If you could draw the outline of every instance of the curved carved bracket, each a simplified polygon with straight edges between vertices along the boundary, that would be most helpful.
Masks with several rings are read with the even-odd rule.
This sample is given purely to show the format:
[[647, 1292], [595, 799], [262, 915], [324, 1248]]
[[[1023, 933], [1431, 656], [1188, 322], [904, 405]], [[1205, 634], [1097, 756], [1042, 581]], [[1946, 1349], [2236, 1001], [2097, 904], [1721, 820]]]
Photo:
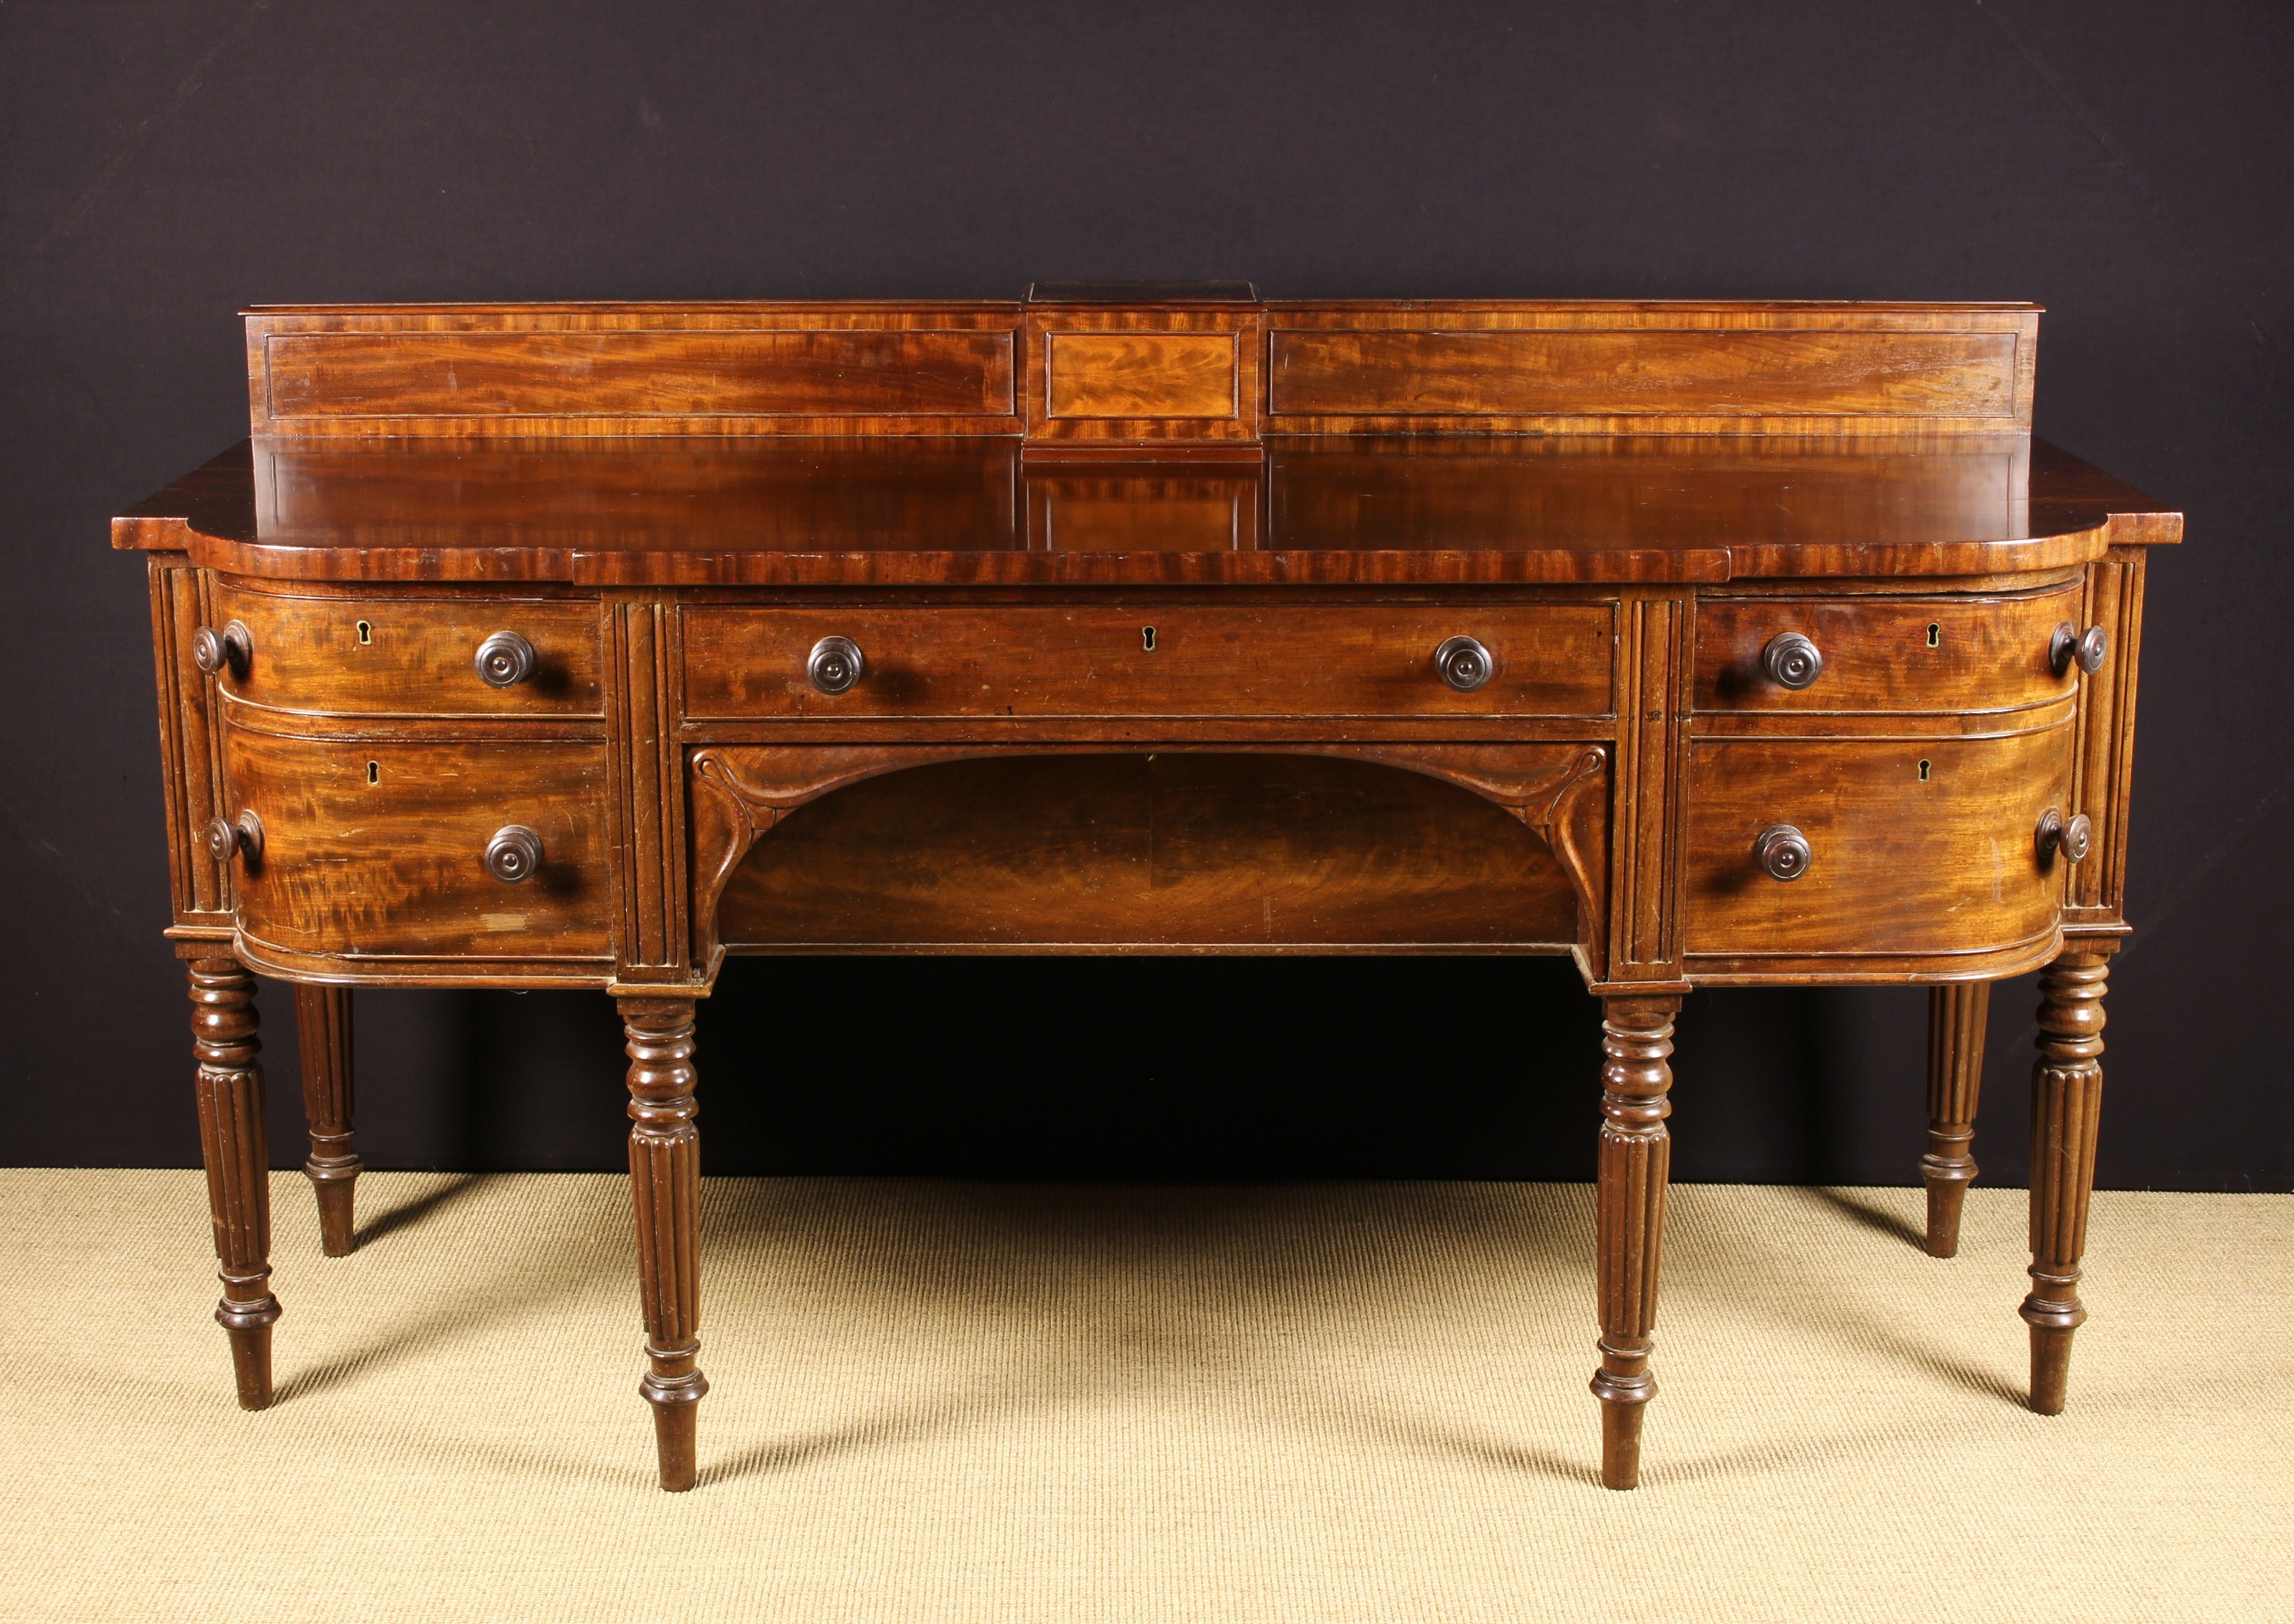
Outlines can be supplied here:
[[[1379, 763], [1444, 779], [1502, 808], [1544, 840], [1567, 875], [1578, 905], [1580, 943], [1597, 973], [1604, 966], [1607, 909], [1609, 751], [1604, 744], [1381, 744], [1333, 743], [1239, 746], [1225, 744], [1157, 745], [1157, 753], [1245, 753], [1327, 756]], [[705, 746], [690, 757], [694, 952], [696, 965], [715, 962], [719, 903], [729, 879], [757, 841], [797, 808], [861, 780], [918, 766], [973, 759], [1058, 753], [1131, 753], [1093, 746], [900, 744], [864, 746]]]

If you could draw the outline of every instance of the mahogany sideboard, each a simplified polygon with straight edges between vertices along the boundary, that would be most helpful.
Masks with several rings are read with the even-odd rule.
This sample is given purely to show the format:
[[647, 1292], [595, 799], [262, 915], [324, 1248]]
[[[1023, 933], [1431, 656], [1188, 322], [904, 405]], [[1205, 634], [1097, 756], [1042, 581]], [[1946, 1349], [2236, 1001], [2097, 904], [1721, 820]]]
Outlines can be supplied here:
[[2040, 970], [2028, 1296], [2033, 1410], [2062, 1409], [2095, 1144], [2106, 964], [2120, 938], [2135, 690], [2147, 550], [2180, 539], [2181, 516], [2030, 434], [2038, 308], [2029, 304], [1263, 300], [1249, 284], [1036, 287], [1023, 301], [258, 307], [245, 316], [251, 438], [112, 523], [113, 542], [148, 558], [176, 949], [190, 970], [202, 1146], [240, 1402], [272, 1401], [267, 1152], [252, 974], [293, 982], [325, 1251], [353, 1246], [352, 987], [595, 987], [616, 999], [626, 1030], [639, 1273], [662, 1487], [694, 1484], [700, 1320], [694, 1015], [726, 953], [1566, 953], [1604, 1007], [1597, 1208], [1602, 1481], [1636, 1483], [1665, 1207], [1673, 1017], [1697, 986], [1919, 983], [1932, 989], [1927, 1250], [1949, 1257], [1968, 1180], [1989, 983]]

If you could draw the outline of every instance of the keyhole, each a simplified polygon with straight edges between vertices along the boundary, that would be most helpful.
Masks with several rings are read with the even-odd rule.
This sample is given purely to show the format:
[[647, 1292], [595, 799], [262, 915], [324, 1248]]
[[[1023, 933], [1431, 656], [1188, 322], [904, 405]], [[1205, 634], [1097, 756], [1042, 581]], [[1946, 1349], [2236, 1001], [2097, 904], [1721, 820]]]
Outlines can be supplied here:
[[[379, 780], [379, 766], [378, 761], [370, 759], [366, 764], [366, 782], [370, 787], [378, 786]], [[1923, 777], [1925, 777], [1924, 764], [1923, 765]]]
[[1940, 623], [1929, 623], [1926, 631], [1926, 646], [1932, 649], [1940, 648]]
[[355, 624], [358, 643], [362, 646], [370, 645], [372, 629], [370, 622], [364, 620], [359, 620]]
[[1148, 625], [1142, 628], [1143, 647], [1145, 652], [1155, 652], [1157, 630], [1153, 625]]
[[1932, 774], [1932, 764], [1929, 759], [1924, 759], [1919, 760], [1917, 767], [1918, 780], [1923, 783], [1930, 782]]

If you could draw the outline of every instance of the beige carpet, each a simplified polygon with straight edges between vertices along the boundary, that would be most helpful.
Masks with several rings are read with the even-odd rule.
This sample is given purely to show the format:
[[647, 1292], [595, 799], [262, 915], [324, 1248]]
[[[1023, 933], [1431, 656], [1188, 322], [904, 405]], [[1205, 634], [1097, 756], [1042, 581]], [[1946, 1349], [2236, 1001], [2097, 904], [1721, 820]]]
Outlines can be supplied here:
[[233, 1407], [197, 1173], [0, 1171], [0, 1243], [14, 1300], [0, 1335], [0, 1616], [10, 1620], [2141, 1620], [2294, 1619], [2294, 1197], [2098, 1196], [2070, 1414], [2046, 1420], [2022, 1410], [2021, 1193], [1976, 1190], [1959, 1260], [1929, 1261], [1907, 1241], [1915, 1191], [1695, 1188], [1676, 1190], [1643, 1490], [1617, 1496], [1595, 1485], [1588, 1189], [1411, 1184], [1190, 1189], [1018, 1187], [866, 1181], [712, 1181], [706, 1186], [702, 1487], [683, 1498], [654, 1490], [623, 1183], [609, 1176], [368, 1176], [358, 1255], [325, 1260], [300, 1175], [276, 1176], [280, 1404], [260, 1416]]

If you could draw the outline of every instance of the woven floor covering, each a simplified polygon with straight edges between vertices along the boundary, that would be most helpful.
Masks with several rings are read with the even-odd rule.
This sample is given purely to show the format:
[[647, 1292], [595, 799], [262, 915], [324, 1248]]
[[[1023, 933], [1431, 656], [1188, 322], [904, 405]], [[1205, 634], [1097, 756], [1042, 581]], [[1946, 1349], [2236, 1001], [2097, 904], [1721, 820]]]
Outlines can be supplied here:
[[2024, 1410], [2022, 1192], [1975, 1190], [1958, 1259], [1931, 1261], [1912, 1244], [1916, 1190], [1691, 1187], [1673, 1191], [1643, 1488], [1613, 1494], [1597, 1484], [1590, 1188], [1413, 1182], [1155, 1189], [853, 1180], [710, 1180], [705, 1185], [701, 1486], [679, 1497], [655, 1489], [625, 1181], [607, 1175], [367, 1175], [355, 1255], [325, 1259], [301, 1175], [274, 1175], [278, 1404], [258, 1415], [235, 1408], [197, 1172], [0, 1171], [0, 1247], [18, 1303], [0, 1330], [0, 1618], [45, 1620], [2294, 1620], [2294, 1197], [2098, 1194], [2069, 1414], [2044, 1419]]

